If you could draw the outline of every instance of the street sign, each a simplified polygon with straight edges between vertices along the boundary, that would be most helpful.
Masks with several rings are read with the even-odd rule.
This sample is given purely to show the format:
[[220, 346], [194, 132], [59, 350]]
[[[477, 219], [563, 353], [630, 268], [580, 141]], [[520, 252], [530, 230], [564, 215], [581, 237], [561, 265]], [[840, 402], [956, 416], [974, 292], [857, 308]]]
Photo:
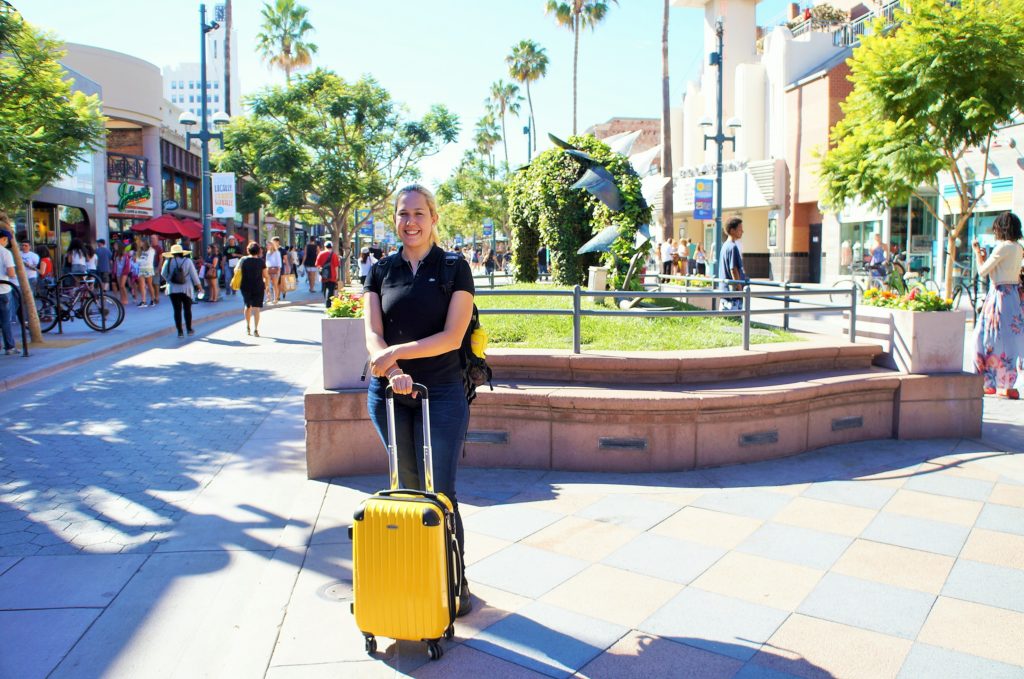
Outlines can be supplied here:
[[485, 218], [483, 221], [483, 235], [489, 237], [493, 235], [493, 230], [494, 226], [492, 218]]
[[455, 247], [462, 247], [463, 243], [463, 236], [459, 235], [457, 235], [454, 240]]
[[359, 232], [361, 236], [365, 236], [373, 238], [374, 234], [374, 221], [371, 215], [366, 221], [362, 222]]
[[162, 206], [163, 211], [167, 212], [177, 210], [179, 205], [176, 201], [169, 199], [163, 201]]
[[231, 217], [236, 213], [236, 179], [234, 173], [229, 172], [225, 173], [211, 173], [211, 182], [212, 213], [215, 218], [225, 219]]
[[714, 181], [707, 179], [696, 179], [695, 183], [694, 204], [694, 209], [693, 218], [697, 220], [709, 220], [714, 219], [713, 208], [713, 197]]
[[356, 221], [357, 226], [361, 226], [364, 222], [371, 218], [371, 210], [364, 208], [358, 208], [355, 213]]

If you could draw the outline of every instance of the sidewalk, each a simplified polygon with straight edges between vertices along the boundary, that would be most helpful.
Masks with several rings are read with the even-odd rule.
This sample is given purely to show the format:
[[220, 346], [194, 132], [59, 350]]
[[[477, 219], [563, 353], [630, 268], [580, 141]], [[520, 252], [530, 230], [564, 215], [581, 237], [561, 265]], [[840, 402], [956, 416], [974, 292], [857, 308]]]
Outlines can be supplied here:
[[[10, 356], [0, 356], [0, 393], [16, 387], [92, 361], [133, 346], [138, 346], [154, 339], [176, 333], [170, 299], [162, 294], [159, 305], [140, 308], [130, 302], [125, 308], [125, 319], [119, 327], [104, 333], [91, 330], [80, 318], [63, 324], [63, 334], [58, 334], [58, 326], [43, 335], [44, 345], [29, 344], [29, 357], [22, 357], [20, 333], [17, 337], [19, 354]], [[197, 329], [205, 323], [242, 317], [241, 295], [227, 296], [221, 290], [221, 299], [216, 303], [200, 302], [193, 304], [193, 326]], [[301, 279], [299, 289], [278, 305], [266, 305], [263, 310], [295, 304], [305, 304], [324, 299], [320, 293], [310, 293]]]
[[[302, 393], [320, 367], [317, 308], [297, 306], [267, 313], [260, 338], [247, 337], [238, 322], [183, 340], [165, 336], [111, 358], [11, 390], [0, 409], [0, 677], [212, 677], [290, 679], [341, 677], [525, 677], [786, 679], [794, 677], [1018, 679], [1024, 675], [1024, 412], [1019, 403], [986, 397], [983, 440], [879, 441], [837, 446], [773, 462], [671, 474], [604, 474], [461, 468], [459, 484], [475, 610], [458, 623], [441, 661], [428, 662], [424, 644], [379, 639], [379, 653], [368, 658], [351, 615], [351, 546], [346, 533], [359, 502], [386, 483], [383, 475], [314, 481], [305, 479]], [[111, 389], [133, 383], [130, 408], [110, 408]]]

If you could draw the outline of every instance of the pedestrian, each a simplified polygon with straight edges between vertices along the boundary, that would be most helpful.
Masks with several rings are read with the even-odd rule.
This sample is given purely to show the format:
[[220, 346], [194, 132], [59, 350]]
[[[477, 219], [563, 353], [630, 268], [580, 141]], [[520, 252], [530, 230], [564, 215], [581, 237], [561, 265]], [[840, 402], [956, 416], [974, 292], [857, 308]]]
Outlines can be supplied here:
[[1004, 212], [996, 217], [991, 228], [997, 242], [990, 254], [981, 249], [977, 240], [972, 243], [979, 278], [990, 277], [990, 286], [974, 329], [974, 371], [984, 376], [984, 394], [998, 394], [1009, 399], [1019, 399], [1020, 388], [1024, 388], [1024, 292], [1022, 288], [1022, 261], [1024, 254], [1021, 244], [1022, 228], [1020, 219], [1011, 212]]
[[126, 251], [125, 246], [119, 241], [114, 241], [113, 264], [113, 279], [117, 287], [120, 299], [122, 305], [127, 305], [129, 291], [134, 301], [135, 297], [134, 286], [128, 285], [131, 277], [132, 259], [130, 253]]
[[26, 276], [29, 282], [29, 286], [32, 291], [34, 297], [38, 297], [38, 286], [39, 276], [38, 272], [40, 260], [39, 256], [32, 250], [30, 244], [25, 240], [20, 243], [21, 256], [26, 272]]
[[547, 248], [545, 245], [541, 245], [537, 252], [538, 275], [545, 276], [548, 274], [547, 254]]
[[698, 243], [694, 255], [697, 273], [699, 276], [707, 276], [707, 262], [706, 253], [704, 249], [703, 243]]
[[54, 275], [54, 271], [53, 262], [48, 248], [45, 245], [41, 244], [36, 247], [35, 252], [39, 259], [39, 285], [41, 286], [50, 284]]
[[372, 253], [370, 248], [364, 247], [361, 251], [359, 261], [359, 272], [360, 270], [359, 280], [360, 284], [364, 284], [367, 277], [374, 264], [378, 261]]
[[281, 251], [282, 266], [279, 280], [280, 290], [280, 299], [285, 300], [286, 296], [293, 271], [290, 248], [287, 246], [282, 246]]
[[[224, 249], [223, 258], [225, 261], [225, 279], [229, 282], [233, 278], [234, 270], [243, 254], [243, 250], [239, 245], [236, 236], [229, 236], [227, 244]], [[228, 283], [225, 287], [226, 294], [231, 295], [237, 294]]]
[[670, 239], [666, 239], [661, 243], [659, 251], [660, 257], [662, 275], [668, 276], [672, 275], [673, 250], [673, 246]]
[[[138, 289], [140, 297], [139, 308], [146, 308], [148, 305], [148, 299], [152, 292], [152, 283], [155, 272], [155, 251], [151, 246], [149, 239], [140, 239], [138, 243], [138, 250], [136, 254]], [[153, 299], [152, 304], [155, 306], [157, 302]]]
[[207, 246], [206, 255], [203, 262], [204, 271], [203, 278], [206, 284], [206, 293], [205, 297], [206, 301], [213, 303], [219, 301], [218, 273], [220, 260], [216, 244], [211, 243]]
[[484, 263], [484, 269], [485, 275], [489, 276], [494, 273], [497, 266], [497, 262], [495, 256], [494, 250], [489, 250], [485, 258]]
[[[260, 249], [258, 244], [254, 242], [248, 245], [248, 256], [242, 258], [237, 266], [241, 268], [241, 281], [239, 291], [242, 295], [243, 299], [247, 335], [251, 334], [259, 338], [258, 326], [269, 280], [266, 264], [264, 259], [260, 257]], [[250, 319], [254, 323], [250, 329]]]
[[17, 284], [14, 258], [9, 249], [12, 238], [11, 232], [0, 228], [0, 335], [2, 335], [3, 347], [5, 355], [12, 355], [16, 354], [12, 323], [16, 316], [20, 293]]
[[325, 244], [325, 250], [319, 254], [315, 262], [316, 266], [319, 270], [323, 283], [323, 291], [325, 299], [325, 306], [329, 308], [331, 303], [332, 298], [336, 292], [339, 278], [340, 258], [333, 251], [333, 243], [329, 241]]
[[202, 283], [192, 259], [188, 256], [192, 252], [184, 250], [180, 244], [175, 244], [162, 256], [166, 260], [162, 269], [163, 278], [168, 281], [167, 286], [173, 309], [173, 315], [178, 337], [183, 337], [183, 319], [184, 329], [188, 335], [193, 335], [192, 322], [192, 313], [193, 291], [198, 292], [202, 290]]
[[[420, 185], [408, 185], [397, 192], [395, 223], [402, 246], [398, 253], [374, 265], [364, 288], [366, 341], [373, 378], [368, 389], [368, 412], [381, 440], [388, 445], [385, 391], [389, 384], [396, 395], [394, 419], [400, 485], [407, 488], [422, 488], [423, 464], [418, 441], [423, 426], [420, 405], [412, 394], [413, 382], [427, 386], [431, 405], [430, 435], [433, 449], [433, 476], [435, 490], [446, 495], [453, 503], [459, 552], [464, 555], [464, 533], [455, 487], [457, 465], [468, 427], [469, 413], [459, 352], [472, 315], [474, 288], [472, 272], [464, 257], [456, 259], [453, 290], [447, 291], [440, 286], [447, 257], [438, 244], [436, 203], [432, 192]], [[458, 617], [471, 611], [470, 592], [463, 571]], [[439, 281], [433, 285], [418, 283], [424, 279]]]
[[320, 249], [316, 240], [312, 240], [306, 245], [302, 264], [307, 278], [310, 293], [315, 292], [315, 286], [318, 273], [318, 268], [316, 263], [320, 254]]
[[265, 260], [268, 272], [269, 287], [268, 292], [268, 299], [273, 304], [278, 303], [280, 295], [280, 278], [282, 266], [282, 256], [280, 250], [280, 238], [275, 236], [268, 242], [265, 256]]
[[697, 245], [693, 239], [687, 239], [687, 262], [688, 272], [691, 276], [697, 272], [696, 261], [696, 257], [695, 257]]
[[107, 241], [104, 239], [98, 239], [95, 251], [97, 275], [101, 282], [103, 290], [107, 290], [110, 288], [112, 265], [112, 252], [107, 246]]
[[[719, 278], [723, 280], [719, 284], [719, 290], [742, 290], [745, 283], [726, 283], [725, 280], [746, 281], [746, 275], [743, 267], [742, 253], [739, 247], [739, 242], [743, 234], [743, 223], [741, 218], [735, 217], [729, 219], [725, 228], [727, 239], [722, 248], [718, 264], [719, 269], [718, 274]], [[744, 307], [742, 298], [723, 298], [721, 305], [721, 310], [740, 310]]]
[[68, 246], [65, 256], [65, 264], [68, 268], [68, 271], [73, 274], [86, 274], [88, 271], [88, 263], [92, 253], [87, 250], [85, 245], [81, 239], [77, 238], [72, 238]]
[[161, 276], [161, 272], [158, 267], [163, 258], [164, 250], [157, 235], [154, 234], [150, 236], [149, 243], [153, 251], [154, 273], [149, 282], [150, 291], [152, 298], [152, 304], [155, 305], [159, 304], [160, 298]]

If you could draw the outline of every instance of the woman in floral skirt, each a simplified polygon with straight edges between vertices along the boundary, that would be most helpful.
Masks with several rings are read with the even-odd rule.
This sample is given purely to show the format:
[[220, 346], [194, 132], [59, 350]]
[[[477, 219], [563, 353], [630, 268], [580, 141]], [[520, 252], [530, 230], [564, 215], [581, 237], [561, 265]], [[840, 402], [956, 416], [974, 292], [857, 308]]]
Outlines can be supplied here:
[[1024, 249], [1019, 242], [1022, 237], [1021, 220], [1010, 211], [997, 216], [992, 228], [997, 244], [988, 257], [975, 240], [973, 246], [979, 277], [989, 276], [991, 284], [974, 332], [975, 371], [984, 375], [984, 394], [998, 394], [1010, 399], [1019, 399], [1019, 382], [1024, 376], [1024, 293], [1021, 286], [1021, 268]]

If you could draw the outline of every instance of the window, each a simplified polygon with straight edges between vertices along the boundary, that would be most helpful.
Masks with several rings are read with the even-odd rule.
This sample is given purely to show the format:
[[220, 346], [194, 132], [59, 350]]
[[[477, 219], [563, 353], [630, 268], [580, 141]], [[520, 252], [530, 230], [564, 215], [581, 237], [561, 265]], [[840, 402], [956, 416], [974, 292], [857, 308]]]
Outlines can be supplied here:
[[190, 90], [195, 88], [195, 81], [191, 80], [189, 82], [189, 88]]
[[187, 182], [187, 205], [189, 210], [195, 211], [199, 211], [199, 194], [196, 181], [190, 178]]
[[215, 89], [219, 89], [219, 81], [215, 81], [213, 84], [213, 88]]
[[184, 82], [183, 80], [179, 80], [178, 83], [178, 89], [184, 89]]
[[213, 52], [213, 58], [216, 59], [217, 57], [217, 40], [213, 40], [212, 42]]
[[194, 99], [195, 99], [194, 95], [189, 94], [189, 103], [194, 103]]
[[188, 205], [186, 201], [185, 184], [185, 178], [177, 174], [175, 177], [175, 183], [174, 200], [179, 203], [179, 206], [184, 209], [188, 209]]
[[171, 87], [171, 89], [177, 89], [177, 82], [172, 80], [170, 85]]
[[174, 193], [174, 178], [172, 173], [168, 169], [164, 168], [162, 171], [162, 199], [173, 199]]

